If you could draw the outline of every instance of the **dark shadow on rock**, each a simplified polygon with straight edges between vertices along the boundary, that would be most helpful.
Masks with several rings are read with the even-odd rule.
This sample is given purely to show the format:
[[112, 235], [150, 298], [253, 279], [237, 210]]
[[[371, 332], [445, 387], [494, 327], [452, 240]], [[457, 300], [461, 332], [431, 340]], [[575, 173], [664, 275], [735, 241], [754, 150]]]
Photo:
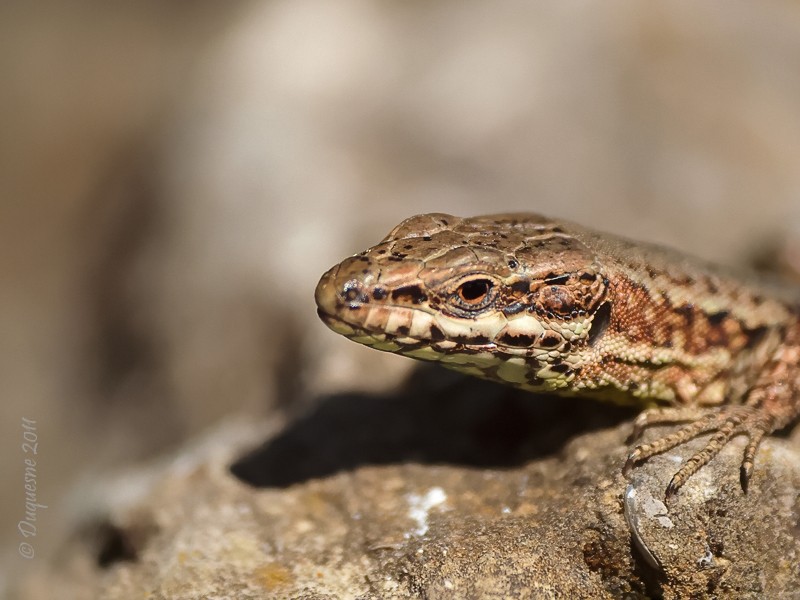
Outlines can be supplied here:
[[438, 367], [424, 367], [414, 372], [403, 389], [388, 396], [359, 393], [333, 395], [322, 399], [314, 411], [291, 424], [281, 433], [230, 466], [232, 473], [241, 480], [256, 487], [283, 487], [363, 466], [407, 463], [456, 465], [479, 468], [512, 468], [558, 452], [571, 437], [591, 430], [613, 426], [635, 415], [635, 411], [591, 400], [534, 394], [478, 379], [456, 375]]

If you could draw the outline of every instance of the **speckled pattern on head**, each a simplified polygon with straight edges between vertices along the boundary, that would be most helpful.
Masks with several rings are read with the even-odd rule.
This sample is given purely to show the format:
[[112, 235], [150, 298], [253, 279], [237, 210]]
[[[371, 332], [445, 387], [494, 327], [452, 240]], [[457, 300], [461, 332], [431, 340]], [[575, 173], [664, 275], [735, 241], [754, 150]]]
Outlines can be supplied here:
[[347, 259], [324, 274], [315, 290], [319, 315], [330, 328], [361, 344], [423, 360], [436, 361], [455, 370], [530, 390], [590, 396], [652, 408], [637, 418], [636, 431], [661, 423], [688, 423], [655, 443], [638, 445], [631, 453], [626, 467], [706, 433], [714, 432], [705, 448], [679, 469], [666, 489], [668, 497], [736, 435], [748, 436], [740, 479], [745, 490], [762, 437], [796, 420], [800, 412], [800, 292], [797, 288], [719, 268], [670, 250], [601, 233], [534, 214], [508, 214], [466, 218], [429, 213], [406, 219], [376, 246]]

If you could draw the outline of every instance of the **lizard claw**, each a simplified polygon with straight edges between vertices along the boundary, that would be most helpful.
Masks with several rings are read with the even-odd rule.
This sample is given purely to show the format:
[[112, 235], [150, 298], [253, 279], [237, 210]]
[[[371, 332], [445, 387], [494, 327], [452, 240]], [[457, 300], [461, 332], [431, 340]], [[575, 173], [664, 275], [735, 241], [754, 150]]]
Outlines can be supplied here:
[[747, 493], [750, 479], [752, 475], [753, 469], [753, 464], [748, 465], [742, 464], [740, 468], [740, 484], [744, 493]]
[[627, 477], [630, 472], [639, 460], [641, 454], [638, 448], [630, 452], [622, 469], [622, 476]]
[[665, 496], [664, 500], [665, 504], [669, 504], [671, 502], [680, 486], [676, 481], [675, 476], [673, 476], [666, 488], [665, 492]]

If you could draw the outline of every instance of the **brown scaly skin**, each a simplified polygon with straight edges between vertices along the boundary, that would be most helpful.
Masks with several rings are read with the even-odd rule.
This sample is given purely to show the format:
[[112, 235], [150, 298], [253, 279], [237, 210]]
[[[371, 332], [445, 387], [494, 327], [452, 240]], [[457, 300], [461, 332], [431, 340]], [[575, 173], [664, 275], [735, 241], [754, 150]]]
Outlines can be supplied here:
[[665, 493], [669, 497], [738, 434], [748, 438], [741, 469], [741, 484], [746, 491], [759, 441], [766, 435], [788, 425], [800, 415], [800, 289], [726, 271], [666, 249], [630, 241], [533, 214], [511, 214], [461, 218], [441, 213], [409, 217], [377, 245], [340, 263], [323, 275], [315, 291], [319, 315], [331, 329], [363, 344], [420, 359], [438, 361], [449, 368], [530, 390], [596, 397], [648, 408], [636, 420], [634, 436], [653, 424], [684, 423], [683, 427], [653, 443], [636, 446], [623, 470], [703, 434], [712, 433], [704, 449], [689, 459], [674, 475]]

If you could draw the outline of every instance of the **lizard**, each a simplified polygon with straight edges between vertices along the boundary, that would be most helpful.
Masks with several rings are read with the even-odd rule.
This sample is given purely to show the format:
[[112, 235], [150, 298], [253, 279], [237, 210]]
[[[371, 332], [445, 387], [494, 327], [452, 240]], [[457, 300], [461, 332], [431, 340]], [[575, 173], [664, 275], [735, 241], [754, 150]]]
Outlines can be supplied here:
[[673, 425], [671, 432], [651, 442], [633, 446], [622, 469], [625, 476], [636, 465], [698, 437], [708, 435], [707, 443], [674, 473], [665, 491], [668, 501], [691, 476], [713, 459], [733, 437], [747, 436], [740, 471], [740, 485], [746, 493], [762, 438], [795, 422], [800, 414], [800, 288], [764, 277], [711, 264], [667, 248], [634, 241], [531, 213], [500, 214], [463, 218], [441, 213], [415, 215], [396, 226], [380, 243], [341, 262], [323, 274], [314, 292], [320, 318], [333, 331], [373, 348], [441, 364], [446, 367], [527, 390], [569, 396], [587, 396], [642, 408], [633, 425], [631, 440], [638, 442], [643, 431], [653, 425]]

